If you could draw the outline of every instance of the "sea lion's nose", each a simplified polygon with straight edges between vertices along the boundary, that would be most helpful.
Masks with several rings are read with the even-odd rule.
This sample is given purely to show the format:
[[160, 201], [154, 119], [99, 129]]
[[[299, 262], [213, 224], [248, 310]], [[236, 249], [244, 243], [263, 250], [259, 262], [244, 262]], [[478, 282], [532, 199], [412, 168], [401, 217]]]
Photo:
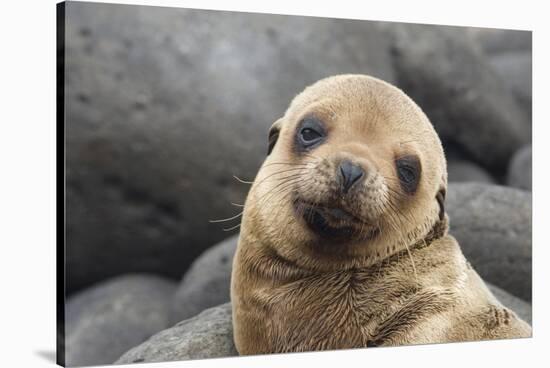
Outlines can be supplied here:
[[340, 162], [339, 168], [339, 174], [341, 189], [344, 194], [347, 194], [352, 187], [362, 179], [366, 175], [362, 167], [350, 161], [350, 160], [345, 159]]

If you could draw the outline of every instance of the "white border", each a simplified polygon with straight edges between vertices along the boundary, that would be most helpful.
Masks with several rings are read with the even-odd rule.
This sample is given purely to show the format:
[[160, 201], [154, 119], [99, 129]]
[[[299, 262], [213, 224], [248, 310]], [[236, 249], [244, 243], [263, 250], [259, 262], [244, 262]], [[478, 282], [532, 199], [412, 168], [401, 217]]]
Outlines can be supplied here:
[[[36, 367], [53, 365], [43, 355], [55, 349], [55, 1], [3, 1], [0, 21], [2, 81], [1, 85], [0, 184], [0, 230], [2, 252], [1, 303], [2, 366], [21, 366]], [[549, 266], [543, 261], [548, 259], [550, 245], [544, 233], [549, 219], [547, 182], [548, 132], [549, 116], [546, 109], [549, 97], [544, 82], [549, 82], [548, 29], [547, 12], [542, 1], [518, 1], [511, 3], [500, 1], [387, 1], [356, 2], [340, 0], [336, 2], [258, 1], [137, 1], [115, 1], [121, 3], [288, 14], [490, 27], [534, 30], [534, 185], [534, 260], [534, 338], [530, 339], [394, 348], [222, 359], [143, 365], [147, 367], [217, 367], [221, 365], [231, 367], [321, 366], [332, 367], [352, 364], [363, 366], [383, 365], [413, 367], [498, 366], [503, 367], [537, 366], [547, 364], [549, 307], [548, 294]]]

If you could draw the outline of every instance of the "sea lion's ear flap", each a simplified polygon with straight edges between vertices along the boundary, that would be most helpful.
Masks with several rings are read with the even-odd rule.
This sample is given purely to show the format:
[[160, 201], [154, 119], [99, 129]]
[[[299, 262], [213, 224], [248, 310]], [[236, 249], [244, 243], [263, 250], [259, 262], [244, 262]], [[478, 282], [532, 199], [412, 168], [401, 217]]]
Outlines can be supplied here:
[[445, 209], [444, 205], [446, 194], [446, 189], [441, 187], [436, 196], [436, 199], [439, 205], [440, 210], [439, 211], [439, 219], [440, 221], [444, 219], [445, 213]]
[[268, 138], [268, 148], [267, 155], [269, 155], [272, 151], [278, 139], [280, 130], [282, 125], [282, 119], [279, 119], [272, 125], [269, 131]]

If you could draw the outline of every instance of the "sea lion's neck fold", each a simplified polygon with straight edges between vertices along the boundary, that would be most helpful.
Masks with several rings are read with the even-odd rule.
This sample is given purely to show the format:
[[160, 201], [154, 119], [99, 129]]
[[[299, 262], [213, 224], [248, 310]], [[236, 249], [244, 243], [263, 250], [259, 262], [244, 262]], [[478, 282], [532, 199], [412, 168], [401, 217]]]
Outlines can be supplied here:
[[435, 222], [431, 229], [424, 237], [408, 248], [411, 249], [417, 249], [424, 248], [432, 244], [436, 240], [441, 238], [447, 235], [449, 229], [448, 216], [444, 215], [442, 219]]

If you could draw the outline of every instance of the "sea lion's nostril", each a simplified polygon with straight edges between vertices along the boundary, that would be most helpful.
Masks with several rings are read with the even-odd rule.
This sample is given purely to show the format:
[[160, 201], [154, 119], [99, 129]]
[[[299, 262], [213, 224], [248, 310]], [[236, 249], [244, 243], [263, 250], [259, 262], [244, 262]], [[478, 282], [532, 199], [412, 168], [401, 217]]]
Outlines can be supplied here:
[[339, 164], [339, 169], [341, 189], [344, 194], [348, 192], [353, 186], [363, 178], [365, 173], [362, 167], [348, 160], [344, 160]]

